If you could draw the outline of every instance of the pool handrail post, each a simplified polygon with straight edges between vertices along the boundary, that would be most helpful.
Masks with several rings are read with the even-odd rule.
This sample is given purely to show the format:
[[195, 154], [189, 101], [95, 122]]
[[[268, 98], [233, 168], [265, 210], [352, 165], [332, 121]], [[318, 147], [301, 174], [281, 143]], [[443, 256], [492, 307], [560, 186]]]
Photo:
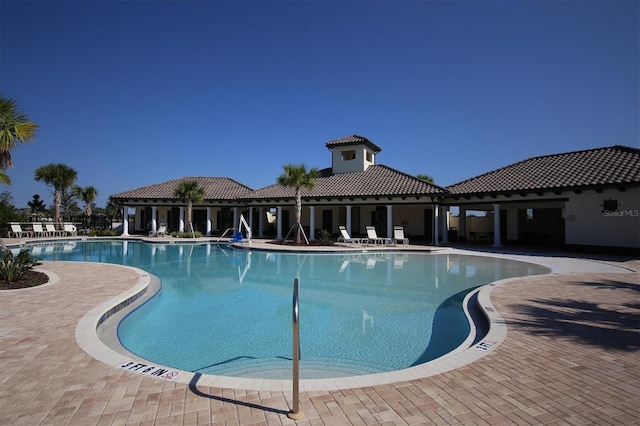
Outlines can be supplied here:
[[293, 334], [292, 345], [293, 355], [292, 359], [293, 363], [293, 409], [286, 415], [290, 418], [295, 420], [300, 419], [304, 416], [304, 412], [300, 411], [299, 406], [299, 307], [298, 300], [299, 278], [294, 278], [293, 301]]

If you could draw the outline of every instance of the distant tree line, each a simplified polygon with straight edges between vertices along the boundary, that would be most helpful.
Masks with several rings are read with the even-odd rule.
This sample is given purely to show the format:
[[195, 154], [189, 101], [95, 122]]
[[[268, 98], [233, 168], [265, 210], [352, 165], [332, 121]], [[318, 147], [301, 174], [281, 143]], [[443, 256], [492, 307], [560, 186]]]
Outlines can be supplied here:
[[[19, 209], [14, 205], [12, 195], [7, 191], [0, 193], [0, 232], [5, 236], [8, 226], [8, 222], [51, 219], [56, 222], [67, 221], [81, 221], [87, 227], [94, 223], [97, 216], [111, 216], [117, 220], [121, 218], [120, 206], [110, 198], [105, 208], [100, 208], [95, 205], [95, 200], [98, 195], [98, 190], [92, 186], [82, 187], [76, 184], [77, 172], [72, 168], [64, 164], [49, 164], [36, 169], [34, 177], [36, 181], [41, 181], [50, 187], [53, 197], [53, 205], [48, 207], [41, 198], [39, 194], [34, 194], [32, 200], [28, 202], [28, 209]], [[19, 144], [29, 143], [35, 140], [39, 126], [30, 120], [26, 114], [20, 110], [16, 102], [0, 94], [0, 182], [11, 186], [11, 181], [5, 170], [13, 165], [11, 152], [17, 148]], [[78, 202], [82, 203], [82, 208], [78, 207]]]

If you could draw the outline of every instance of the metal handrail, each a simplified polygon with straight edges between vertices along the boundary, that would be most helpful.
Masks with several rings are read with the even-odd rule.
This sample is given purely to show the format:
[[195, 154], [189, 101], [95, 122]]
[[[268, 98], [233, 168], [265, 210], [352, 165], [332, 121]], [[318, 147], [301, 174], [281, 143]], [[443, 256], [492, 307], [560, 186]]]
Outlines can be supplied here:
[[216, 243], [220, 242], [221, 239], [226, 235], [228, 231], [232, 231], [236, 229], [234, 228], [227, 228], [223, 233], [218, 239], [216, 242]]
[[299, 278], [294, 278], [293, 303], [293, 317], [292, 315], [293, 323], [293, 345], [292, 343], [293, 352], [293, 409], [287, 414], [289, 418], [296, 420], [301, 418], [305, 415], [299, 408], [299, 356], [300, 352], [299, 331], [299, 302], [298, 298]]

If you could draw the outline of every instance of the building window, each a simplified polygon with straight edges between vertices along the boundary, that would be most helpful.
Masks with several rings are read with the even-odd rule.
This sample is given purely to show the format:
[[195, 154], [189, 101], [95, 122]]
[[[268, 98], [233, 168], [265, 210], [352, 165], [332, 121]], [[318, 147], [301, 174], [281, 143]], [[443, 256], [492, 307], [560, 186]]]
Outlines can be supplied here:
[[370, 163], [373, 163], [373, 156], [371, 152], [367, 151], [366, 154], [366, 161]]
[[534, 216], [534, 209], [529, 208], [527, 209], [526, 210], [526, 216], [527, 220], [533, 220]]
[[354, 150], [341, 151], [342, 161], [347, 161], [354, 160], [356, 156], [356, 151]]

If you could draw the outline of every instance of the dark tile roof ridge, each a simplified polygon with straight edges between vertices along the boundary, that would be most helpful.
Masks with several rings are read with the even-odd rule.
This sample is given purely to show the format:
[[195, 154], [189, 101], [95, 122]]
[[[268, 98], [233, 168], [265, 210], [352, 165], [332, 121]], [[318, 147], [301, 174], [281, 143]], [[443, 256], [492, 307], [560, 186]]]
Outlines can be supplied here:
[[440, 190], [444, 193], [448, 193], [449, 191], [444, 187], [434, 183], [431, 183], [421, 179], [414, 175], [412, 175], [402, 171], [383, 164], [376, 164], [369, 167], [373, 167], [378, 166], [384, 167], [394, 172], [405, 176], [406, 177], [415, 179], [425, 183], [435, 188]]
[[[158, 183], [144, 186], [125, 191], [110, 196], [114, 198], [147, 198], [170, 199], [175, 198], [171, 189], [181, 182], [191, 181], [195, 181], [206, 190], [205, 199], [217, 199], [211, 191], [212, 187], [218, 191], [223, 190], [219, 193], [225, 194], [224, 199], [236, 198], [242, 194], [250, 192], [253, 189], [233, 179], [226, 177], [183, 176]], [[233, 193], [238, 194], [233, 197]]]
[[534, 160], [552, 157], [558, 157], [583, 153], [590, 152], [594, 152], [610, 150], [616, 149], [614, 150], [625, 151], [640, 154], [640, 149], [621, 145], [614, 145], [610, 146], [601, 147], [593, 148], [587, 148], [573, 151], [569, 151], [560, 153], [546, 154], [535, 156], [522, 160], [516, 162], [500, 168], [510, 167], [509, 166]]
[[[441, 195], [449, 193], [446, 189], [438, 185], [427, 182], [414, 176], [382, 164], [370, 165], [367, 170], [338, 173], [333, 173], [331, 168], [322, 169], [313, 190], [309, 191], [303, 188], [302, 193], [303, 198], [316, 198], [365, 197], [423, 195]], [[295, 195], [295, 189], [284, 187], [277, 183], [273, 184], [253, 191], [240, 197], [245, 200], [249, 200], [253, 198], [268, 199], [292, 199]]]
[[166, 182], [178, 181], [189, 180], [227, 180], [249, 189], [252, 190], [250, 187], [240, 182], [235, 179], [229, 177], [219, 176], [184, 176], [186, 177], [177, 178]]
[[336, 146], [344, 146], [360, 144], [364, 144], [378, 153], [382, 150], [380, 147], [367, 138], [363, 136], [354, 134], [329, 141], [324, 145], [328, 148], [331, 149]]
[[[453, 194], [471, 192], [502, 192], [508, 190], [503, 188], [496, 188], [486, 191], [475, 189], [472, 191], [465, 190], [458, 193], [457, 189], [475, 181], [479, 181], [490, 176], [505, 173], [511, 169], [516, 169], [525, 165], [551, 159], [573, 158], [590, 154], [604, 153], [610, 151], [628, 153], [640, 157], [640, 149], [621, 145], [615, 145], [604, 147], [592, 148], [566, 152], [536, 156], [501, 167], [447, 186], [446, 189], [452, 192]], [[533, 186], [526, 188], [512, 188], [510, 190], [515, 191], [523, 189], [553, 189], [565, 187], [582, 186], [580, 185], [568, 185], [557, 181], [558, 185], [542, 186]]]
[[536, 160], [547, 158], [558, 157], [583, 153], [590, 152], [604, 151], [606, 150], [617, 149], [623, 151], [634, 152], [640, 154], [640, 149], [636, 148], [619, 145], [614, 145], [605, 147], [593, 148], [565, 152], [561, 153], [547, 154], [535, 156], [504, 166], [498, 168], [481, 174], [475, 177], [472, 177], [451, 185], [448, 185], [447, 188], [455, 186], [499, 171], [525, 163]]

